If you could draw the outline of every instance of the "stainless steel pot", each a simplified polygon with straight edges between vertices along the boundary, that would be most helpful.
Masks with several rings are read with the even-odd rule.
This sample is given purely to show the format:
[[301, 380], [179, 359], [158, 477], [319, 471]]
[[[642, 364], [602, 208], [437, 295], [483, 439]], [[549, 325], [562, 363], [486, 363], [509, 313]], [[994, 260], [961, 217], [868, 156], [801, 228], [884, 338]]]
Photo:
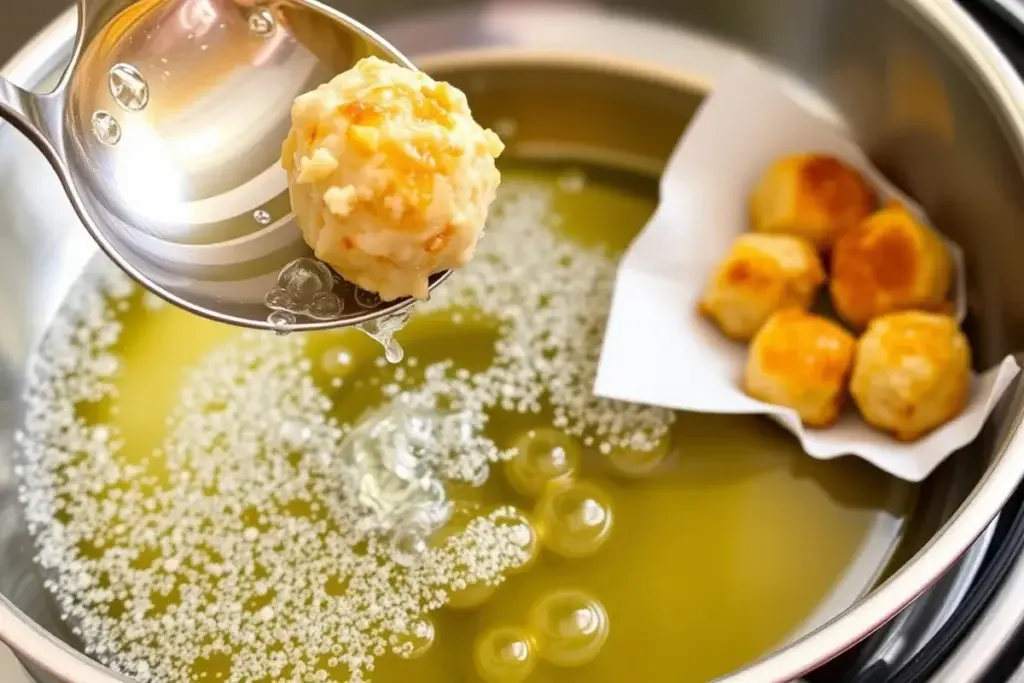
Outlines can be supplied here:
[[[829, 102], [880, 167], [925, 206], [938, 224], [965, 248], [970, 276], [970, 331], [981, 367], [1024, 347], [1024, 272], [1017, 259], [1024, 249], [1024, 87], [984, 35], [951, 0], [716, 0], [337, 0], [333, 3], [375, 28], [413, 58], [451, 50], [592, 53], [684, 72], [711, 84], [736, 52], [750, 53], [778, 64]], [[19, 417], [18, 398], [26, 360], [67, 289], [95, 250], [40, 156], [10, 126], [0, 131], [0, 202], [5, 219], [0, 238], [0, 438], [0, 635], [31, 668], [62, 682], [105, 683], [124, 680], [79, 653], [52, 606], [33, 567], [31, 545], [23, 529], [16, 500], [11, 436]], [[925, 485], [914, 529], [914, 550], [882, 585], [826, 624], [727, 679], [760, 683], [791, 680], [847, 649], [893, 617], [943, 575], [975, 543], [1024, 474], [1024, 387], [1016, 386], [976, 445], [959, 453]], [[58, 74], [73, 45], [76, 18], [68, 12], [38, 36], [5, 68], [7, 77], [39, 90]]]

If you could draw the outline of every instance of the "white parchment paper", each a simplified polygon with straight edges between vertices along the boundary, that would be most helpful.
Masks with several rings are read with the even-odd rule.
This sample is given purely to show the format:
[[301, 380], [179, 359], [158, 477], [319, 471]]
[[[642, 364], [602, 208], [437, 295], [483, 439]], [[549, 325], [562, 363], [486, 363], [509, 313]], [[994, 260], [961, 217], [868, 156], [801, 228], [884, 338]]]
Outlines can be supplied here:
[[[883, 199], [897, 197], [924, 220], [919, 208], [884, 179], [837, 125], [811, 112], [776, 74], [743, 58], [715, 86], [677, 146], [661, 180], [659, 208], [621, 261], [595, 385], [597, 396], [694, 412], [758, 414], [770, 415], [799, 439], [805, 451], [815, 458], [828, 459], [848, 454], [858, 456], [902, 479], [918, 482], [928, 476], [949, 454], [972, 441], [1020, 368], [1012, 356], [974, 378], [968, 406], [960, 416], [914, 443], [902, 443], [864, 423], [851, 404], [835, 425], [825, 429], [805, 429], [794, 411], [752, 399], [740, 387], [748, 346], [727, 340], [714, 325], [697, 314], [697, 303], [712, 273], [736, 236], [748, 230], [747, 197], [766, 167], [780, 156], [802, 152], [832, 153], [859, 169], [872, 181]], [[952, 293], [958, 319], [963, 320], [966, 302], [961, 250], [949, 242], [957, 270]]]

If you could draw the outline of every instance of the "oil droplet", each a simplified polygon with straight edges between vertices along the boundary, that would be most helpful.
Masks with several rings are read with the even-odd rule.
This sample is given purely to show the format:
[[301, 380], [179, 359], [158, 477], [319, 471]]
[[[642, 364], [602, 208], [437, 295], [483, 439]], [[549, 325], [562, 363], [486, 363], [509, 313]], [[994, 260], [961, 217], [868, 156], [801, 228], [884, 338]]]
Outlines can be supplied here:
[[136, 112], [145, 109], [149, 101], [149, 91], [148, 86], [140, 71], [130, 64], [118, 63], [111, 68], [108, 77], [108, 86], [113, 99], [126, 110]]
[[390, 338], [385, 345], [385, 356], [388, 361], [393, 364], [399, 363], [404, 357], [404, 350], [398, 342], [394, 338]]
[[600, 548], [610, 535], [613, 519], [611, 497], [604, 491], [591, 482], [578, 482], [565, 485], [552, 485], [538, 503], [534, 516], [542, 542], [552, 551], [566, 558], [577, 558], [591, 554]]
[[357, 325], [357, 328], [375, 340], [383, 346], [386, 360], [393, 364], [401, 362], [404, 356], [404, 351], [394, 336], [407, 324], [412, 314], [412, 306], [394, 313], [383, 315], [373, 320]]
[[264, 225], [268, 225], [271, 221], [271, 214], [267, 211], [263, 209], [259, 209], [254, 212], [253, 216], [257, 223]]
[[513, 445], [517, 455], [505, 463], [505, 472], [510, 485], [521, 495], [535, 498], [540, 496], [551, 482], [568, 482], [579, 468], [581, 457], [581, 449], [576, 439], [558, 429], [546, 428], [528, 431], [517, 439]]
[[592, 661], [599, 653], [608, 636], [609, 628], [607, 612], [599, 601], [583, 591], [562, 589], [552, 592], [540, 598], [530, 610], [529, 621], [530, 632], [536, 637], [537, 648], [541, 657], [554, 665], [562, 667], [577, 667]]
[[276, 21], [272, 12], [267, 8], [258, 8], [248, 16], [248, 25], [250, 32], [257, 36], [264, 37], [269, 36], [274, 30], [276, 26]]
[[532, 674], [538, 663], [534, 645], [529, 634], [522, 629], [514, 627], [498, 627], [485, 632], [478, 637], [474, 645], [474, 665], [478, 675], [487, 683], [522, 683]]
[[110, 146], [114, 146], [121, 140], [122, 134], [122, 130], [120, 125], [113, 115], [105, 111], [96, 111], [92, 118], [92, 125], [93, 131], [99, 141], [104, 144]]

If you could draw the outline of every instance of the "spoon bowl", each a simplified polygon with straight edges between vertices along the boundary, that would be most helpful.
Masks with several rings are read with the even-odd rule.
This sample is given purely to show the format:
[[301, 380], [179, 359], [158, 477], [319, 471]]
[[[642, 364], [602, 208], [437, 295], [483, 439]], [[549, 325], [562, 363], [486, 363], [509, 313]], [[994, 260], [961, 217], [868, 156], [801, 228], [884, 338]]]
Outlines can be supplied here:
[[[309, 0], [78, 0], [79, 28], [72, 62], [53, 92], [41, 96], [0, 79], [0, 115], [18, 127], [42, 151], [58, 174], [83, 224], [110, 258], [148, 289], [182, 308], [218, 321], [247, 327], [293, 331], [358, 325], [402, 311], [412, 304], [411, 298], [385, 302], [338, 277], [312, 257], [291, 212], [285, 171], [280, 166], [281, 145], [290, 128], [291, 101], [371, 55], [412, 68], [411, 62], [369, 29], [335, 10]], [[285, 312], [274, 309], [273, 290], [293, 285], [330, 300], [326, 308]], [[450, 274], [442, 271], [430, 279], [433, 288]], [[298, 270], [303, 279], [293, 283], [286, 280]], [[327, 273], [327, 278], [310, 277], [310, 273]]]

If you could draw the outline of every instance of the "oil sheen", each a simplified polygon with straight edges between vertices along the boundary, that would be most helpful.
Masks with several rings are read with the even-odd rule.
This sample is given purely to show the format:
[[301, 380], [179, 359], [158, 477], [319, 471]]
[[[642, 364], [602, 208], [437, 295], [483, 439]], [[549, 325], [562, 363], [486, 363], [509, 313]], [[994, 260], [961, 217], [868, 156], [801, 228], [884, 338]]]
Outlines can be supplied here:
[[[77, 287], [39, 352], [21, 441], [26, 510], [54, 596], [90, 654], [142, 681], [372, 681], [376, 683], [704, 681], [744, 665], [869, 590], [896, 546], [913, 491], [853, 458], [821, 463], [803, 454], [791, 436], [761, 418], [682, 414], [594, 399], [590, 392], [618, 256], [655, 209], [657, 180], [595, 165], [516, 162], [505, 167], [503, 185], [477, 257], [422, 305], [399, 336], [405, 359], [388, 364], [379, 344], [356, 330], [287, 336], [241, 332], [162, 305], [104, 267]], [[400, 404], [414, 416], [428, 455], [409, 466], [418, 476], [387, 484], [353, 453], [369, 452], [364, 437]], [[436, 518], [429, 513], [441, 498], [449, 512]]]

